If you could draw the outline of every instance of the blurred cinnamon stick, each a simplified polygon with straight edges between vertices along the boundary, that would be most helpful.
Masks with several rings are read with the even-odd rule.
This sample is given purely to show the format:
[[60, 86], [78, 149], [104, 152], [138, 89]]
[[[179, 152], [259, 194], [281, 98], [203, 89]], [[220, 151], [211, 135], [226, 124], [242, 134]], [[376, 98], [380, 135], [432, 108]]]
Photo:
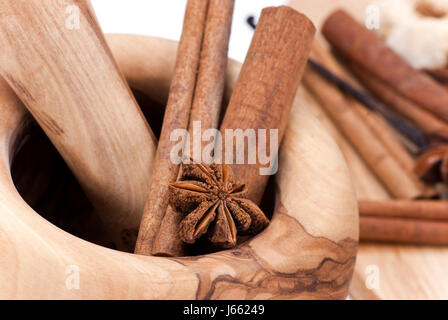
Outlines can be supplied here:
[[[345, 135], [360, 153], [373, 172], [377, 175], [392, 195], [398, 198], [407, 199], [412, 199], [421, 197], [425, 195], [424, 189], [415, 176], [408, 171], [395, 159], [387, 148], [376, 136], [365, 121], [360, 113], [353, 105], [358, 102], [346, 98], [343, 93], [312, 69], [308, 68], [305, 74], [304, 79], [305, 84], [313, 93], [317, 99], [327, 111]], [[313, 58], [320, 63], [331, 70], [335, 69], [334, 62], [322, 48], [315, 43], [312, 54]], [[340, 70], [335, 72], [340, 74]]]
[[[234, 0], [209, 0], [204, 37], [202, 45], [200, 60], [200, 64], [189, 123], [189, 130], [190, 138], [193, 138], [193, 130], [199, 130], [195, 134], [201, 136], [206, 129], [217, 129], [221, 109], [224, 90], [225, 74], [227, 63], [227, 56], [234, 4]], [[185, 254], [186, 246], [179, 237], [178, 233], [179, 225], [184, 216], [181, 213], [177, 212], [170, 206], [168, 206], [152, 250], [152, 255], [163, 256], [181, 256]], [[200, 162], [202, 157], [201, 152], [201, 148], [191, 150], [191, 157]], [[201, 140], [201, 144], [194, 144], [192, 140], [189, 146], [199, 146], [203, 147], [210, 142]], [[200, 127], [196, 128], [195, 122], [200, 120]]]
[[[422, 191], [422, 197], [427, 198], [433, 198], [437, 193], [435, 189], [428, 185], [423, 184], [418, 178], [414, 171], [415, 163], [414, 159], [398, 139], [396, 134], [393, 130], [380, 115], [372, 111], [354, 99], [348, 96], [347, 100], [353, 109], [355, 109], [378, 140], [382, 143], [393, 158], [404, 168], [408, 175]], [[316, 43], [313, 47], [312, 56], [319, 61], [320, 60], [324, 65], [320, 64], [320, 68], [326, 68], [327, 72], [332, 74], [332, 77], [337, 77], [339, 84], [344, 83], [344, 86], [349, 86], [361, 93], [362, 91], [357, 81], [345, 69], [333, 55], [327, 50], [320, 46]], [[313, 65], [319, 62], [315, 61]]]
[[[351, 74], [349, 77], [351, 81], [346, 81], [319, 63], [311, 59], [309, 59], [309, 65], [311, 66], [328, 80], [334, 84], [346, 94], [359, 102], [368, 109], [382, 116], [396, 130], [400, 137], [404, 137], [418, 147], [422, 148], [428, 145], [427, 144], [424, 134], [421, 129], [417, 128], [401, 115], [376, 99], [369, 94], [364, 92], [363, 88], [359, 88], [356, 80], [352, 79]], [[357, 84], [356, 86], [352, 84], [353, 80]], [[332, 58], [332, 60], [336, 60], [332, 56], [328, 53]]]
[[360, 240], [365, 241], [387, 242], [407, 244], [426, 245], [448, 245], [448, 222], [442, 221], [411, 219], [374, 217], [370, 216], [360, 216]]
[[[347, 98], [348, 101], [354, 109], [356, 109], [367, 125], [388, 150], [395, 159], [411, 174], [415, 165], [415, 161], [399, 141], [392, 130], [381, 116], [368, 109], [357, 101], [353, 99]], [[325, 64], [328, 70], [338, 77], [342, 81], [349, 84], [353, 87], [359, 87], [359, 85], [330, 52], [316, 43], [313, 47], [312, 55], [316, 58], [321, 60], [323, 64]]]
[[358, 203], [360, 216], [365, 216], [389, 218], [403, 218], [408, 219], [431, 220], [448, 221], [448, 201], [441, 201], [421, 200], [417, 201], [399, 200], [378, 201], [372, 200], [359, 200]]
[[139, 231], [135, 253], [145, 255], [151, 255], [153, 245], [164, 215], [168, 206], [168, 185], [178, 177], [179, 166], [170, 160], [170, 153], [174, 144], [170, 139], [171, 132], [176, 129], [187, 129], [199, 64], [201, 48], [204, 30], [208, 0], [188, 0], [184, 20], [183, 30], [178, 49], [175, 69], [171, 85], [163, 123], [154, 164], [153, 176]]
[[426, 74], [414, 69], [405, 62], [402, 58], [391, 49], [372, 32], [356, 21], [356, 20], [343, 10], [338, 10], [328, 17], [323, 26], [322, 32], [327, 39], [333, 46], [339, 54], [363, 68], [373, 76], [379, 79], [399, 93], [410, 100], [446, 121], [448, 121], [448, 91]]
[[430, 69], [425, 69], [424, 71], [433, 78], [442, 84], [448, 84], [448, 67], [442, 67], [444, 68]]
[[424, 183], [415, 172], [416, 161], [397, 138], [396, 133], [392, 131], [393, 129], [387, 124], [383, 118], [358, 104], [355, 104], [354, 107], [363, 118], [365, 122], [376, 136], [383, 144], [389, 152], [398, 162], [408, 174], [415, 182], [422, 192], [422, 196], [419, 198], [434, 198], [438, 193], [436, 189], [432, 185]]
[[380, 99], [389, 106], [391, 107], [425, 131], [429, 137], [438, 138], [438, 139], [448, 141], [448, 124], [421, 107], [412, 101], [395, 91], [388, 85], [382, 81], [376, 78], [360, 67], [352, 62], [348, 62], [348, 66], [367, 88]]
[[357, 110], [371, 130], [375, 133], [376, 137], [381, 141], [391, 154], [401, 165], [405, 170], [412, 173], [415, 165], [415, 161], [411, 155], [407, 151], [397, 138], [395, 134], [385, 121], [381, 117], [369, 110], [359, 104], [355, 104], [354, 107]]

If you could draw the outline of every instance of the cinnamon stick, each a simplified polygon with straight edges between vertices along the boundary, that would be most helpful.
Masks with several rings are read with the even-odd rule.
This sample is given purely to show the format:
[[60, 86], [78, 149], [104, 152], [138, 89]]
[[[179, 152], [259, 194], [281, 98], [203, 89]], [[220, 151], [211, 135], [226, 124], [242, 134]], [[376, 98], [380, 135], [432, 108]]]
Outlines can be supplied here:
[[[234, 4], [234, 0], [209, 0], [205, 29], [200, 58], [200, 64], [196, 86], [194, 93], [194, 98], [190, 116], [189, 127], [189, 133], [191, 138], [195, 135], [200, 135], [208, 129], [216, 129], [218, 125], [224, 90], [225, 74], [227, 63], [227, 56]], [[175, 210], [169, 205], [162, 221], [162, 222], [152, 250], [152, 254], [158, 256], [181, 256], [185, 254], [186, 247], [179, 236], [179, 225], [183, 218], [183, 215]], [[191, 158], [200, 162], [202, 157], [201, 149], [210, 142], [204, 141], [196, 144], [191, 139], [190, 146], [194, 146], [191, 152]], [[194, 127], [200, 122], [200, 131]], [[200, 132], [192, 132], [195, 130]]]
[[[227, 129], [252, 129], [256, 131], [260, 129], [266, 129], [267, 140], [265, 145], [258, 145], [258, 154], [265, 154], [275, 159], [276, 154], [269, 154], [270, 146], [269, 134], [271, 129], [278, 129], [278, 145], [280, 145], [285, 129], [295, 95], [303, 74], [311, 47], [311, 43], [315, 33], [315, 29], [312, 23], [307, 17], [287, 6], [265, 8], [262, 12], [249, 50], [235, 87], [221, 127], [221, 131], [224, 143], [223, 150], [235, 139], [225, 139]], [[255, 164], [248, 164], [247, 155], [244, 164], [236, 164], [235, 157], [228, 162], [232, 162], [232, 168], [238, 180], [246, 184], [249, 193], [247, 197], [258, 204], [263, 194], [269, 175], [260, 175], [260, 168], [266, 168], [267, 164], [261, 164], [258, 158]], [[227, 161], [223, 156], [222, 160]]]
[[388, 218], [365, 216], [360, 216], [360, 240], [365, 241], [371, 241], [388, 242], [408, 244], [425, 245], [448, 245], [448, 222], [435, 221], [431, 220], [410, 219], [396, 218]]
[[[424, 189], [414, 176], [407, 171], [402, 166], [391, 154], [383, 143], [378, 139], [352, 104], [356, 102], [351, 102], [335, 87], [314, 70], [310, 68], [305, 72], [304, 81], [306, 85], [311, 91], [337, 124], [341, 130], [349, 140], [357, 149], [372, 170], [380, 179], [392, 195], [398, 198], [407, 199], [411, 199], [420, 197], [424, 195]], [[333, 63], [328, 63], [328, 58], [316, 44], [313, 51], [313, 57], [323, 65], [328, 68]]]
[[388, 125], [381, 117], [360, 105], [355, 103], [354, 107], [359, 113], [365, 122], [375, 135], [383, 144], [391, 154], [400, 164], [407, 172], [412, 173], [415, 165], [415, 160], [408, 152], [396, 137], [396, 135]]
[[448, 121], [448, 91], [430, 77], [424, 73], [414, 69], [410, 66], [397, 54], [391, 49], [372, 32], [359, 23], [347, 13], [342, 10], [338, 10], [328, 17], [323, 26], [322, 32], [327, 39], [342, 56], [360, 66], [382, 81], [405, 97], [443, 119]]
[[427, 220], [444, 221], [448, 223], [448, 201], [441, 201], [421, 200], [417, 201], [399, 200], [378, 201], [372, 200], [359, 200], [358, 203], [360, 216], [380, 217], [387, 218], [399, 218], [408, 219]]
[[385, 103], [394, 109], [416, 125], [423, 129], [429, 137], [437, 137], [443, 140], [448, 140], [448, 124], [421, 107], [412, 101], [392, 89], [389, 85], [370, 74], [362, 68], [352, 62], [348, 62], [347, 64], [353, 72], [369, 90]]
[[135, 253], [145, 255], [151, 255], [153, 245], [164, 215], [168, 206], [168, 185], [178, 177], [179, 166], [170, 160], [170, 153], [172, 148], [176, 143], [170, 141], [170, 135], [174, 129], [187, 129], [199, 64], [200, 54], [204, 30], [208, 0], [188, 0], [186, 9], [182, 34], [179, 44], [175, 69], [171, 85], [163, 123], [154, 164], [153, 176], [139, 231]]

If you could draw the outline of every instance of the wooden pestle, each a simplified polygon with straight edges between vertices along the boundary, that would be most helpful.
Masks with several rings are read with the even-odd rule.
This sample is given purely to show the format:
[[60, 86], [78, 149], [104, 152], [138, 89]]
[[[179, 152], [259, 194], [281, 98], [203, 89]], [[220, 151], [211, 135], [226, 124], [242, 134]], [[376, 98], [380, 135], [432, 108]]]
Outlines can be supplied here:
[[131, 251], [135, 240], [146, 198], [151, 177], [152, 160], [155, 152], [155, 139], [113, 58], [97, 22], [89, 1], [60, 0], [17, 0], [0, 2], [0, 38], [2, 45], [0, 56], [0, 72], [40, 125], [61, 154], [79, 181], [113, 237], [118, 248]]

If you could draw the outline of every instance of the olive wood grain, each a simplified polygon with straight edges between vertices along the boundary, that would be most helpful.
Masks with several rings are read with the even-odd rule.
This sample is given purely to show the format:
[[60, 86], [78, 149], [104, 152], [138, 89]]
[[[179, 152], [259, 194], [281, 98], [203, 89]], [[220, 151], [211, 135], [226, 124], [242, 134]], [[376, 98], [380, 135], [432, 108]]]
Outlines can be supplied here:
[[[126, 245], [123, 239], [124, 235], [137, 233], [150, 182], [152, 159], [155, 153], [155, 139], [123, 77], [119, 71], [98, 25], [89, 1], [59, 0], [19, 0], [0, 2], [0, 39], [2, 46], [0, 53], [0, 73], [24, 103], [68, 164], [97, 210], [119, 248], [133, 251], [133, 245]], [[65, 25], [70, 18], [66, 10], [71, 7], [79, 9], [79, 28]]]
[[[4, 84], [0, 91], [1, 118], [0, 127], [0, 250], [0, 298], [122, 299], [342, 299], [346, 297], [355, 262], [358, 234], [357, 202], [346, 164], [334, 141], [308, 107], [302, 107], [300, 98], [296, 98], [291, 117], [280, 152], [276, 209], [269, 227], [257, 236], [231, 250], [201, 256], [180, 258], [147, 257], [110, 250], [79, 239], [59, 229], [42, 218], [27, 205], [16, 191], [10, 177], [10, 159], [14, 134], [19, 130], [25, 110]], [[123, 35], [107, 37], [126, 76], [142, 87], [156, 85], [163, 86], [156, 79], [171, 79], [177, 43], [148, 37]], [[230, 61], [228, 68], [227, 92], [230, 93], [241, 64]], [[70, 276], [79, 271], [79, 289], [73, 288]], [[157, 55], [146, 54], [154, 51], [166, 58], [166, 69], [159, 68], [161, 62]], [[116, 44], [126, 39], [126, 54]], [[139, 66], [141, 77], [127, 72]], [[158, 95], [166, 100], [168, 86]], [[141, 48], [152, 48], [148, 52]]]

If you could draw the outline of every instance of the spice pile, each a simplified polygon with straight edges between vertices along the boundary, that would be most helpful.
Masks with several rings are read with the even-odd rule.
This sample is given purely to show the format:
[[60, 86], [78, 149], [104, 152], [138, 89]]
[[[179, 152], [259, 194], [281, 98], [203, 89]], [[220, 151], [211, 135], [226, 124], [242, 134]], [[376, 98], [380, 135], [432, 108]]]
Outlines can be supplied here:
[[[224, 87], [228, 45], [234, 0], [188, 0], [182, 36], [179, 44], [176, 63], [157, 151], [149, 194], [140, 227], [135, 252], [142, 255], [176, 256], [187, 255], [198, 238], [203, 236], [209, 240], [209, 247], [220, 249], [234, 247], [238, 242], [237, 233], [257, 234], [270, 222], [258, 207], [270, 175], [261, 175], [259, 171], [267, 166], [258, 159], [255, 164], [238, 164], [235, 158], [230, 160], [231, 166], [222, 165], [223, 161], [229, 163], [224, 147], [210, 151], [207, 145], [211, 142], [217, 144], [217, 135], [210, 137], [210, 141], [195, 143], [193, 136], [197, 134], [202, 137], [207, 130], [220, 128], [223, 146], [234, 141], [226, 141], [225, 130], [278, 130], [278, 145], [280, 145], [295, 96], [305, 68], [315, 30], [314, 26], [308, 18], [289, 7], [264, 8], [249, 50], [226, 110], [221, 110]], [[172, 161], [172, 151], [178, 142], [171, 139], [172, 131], [184, 129], [192, 139], [186, 138], [181, 149], [184, 160], [182, 166]], [[271, 152], [270, 157], [276, 158], [271, 149], [270, 142], [256, 145], [258, 155]], [[245, 148], [245, 141], [236, 141], [236, 150]], [[203, 162], [205, 150], [205, 158], [214, 160], [212, 164]], [[199, 120], [199, 129], [194, 128]]]
[[[305, 86], [313, 94], [312, 98], [330, 117], [349, 142], [351, 146], [340, 145], [350, 167], [358, 192], [363, 189], [362, 180], [376, 181], [387, 189], [387, 194], [378, 196], [385, 201], [360, 200], [360, 237], [364, 240], [385, 241], [405, 243], [444, 245], [448, 244], [448, 202], [444, 201], [446, 190], [446, 175], [448, 171], [448, 157], [446, 144], [448, 137], [448, 89], [423, 70], [418, 70], [410, 66], [406, 61], [375, 34], [342, 10], [337, 10], [328, 17], [322, 27], [322, 32], [332, 48], [334, 55], [317, 44], [313, 46], [311, 66], [304, 75]], [[355, 164], [354, 157], [346, 150], [352, 147], [368, 167], [362, 168], [362, 164]], [[359, 199], [370, 198], [369, 189], [363, 194], [358, 194]]]

